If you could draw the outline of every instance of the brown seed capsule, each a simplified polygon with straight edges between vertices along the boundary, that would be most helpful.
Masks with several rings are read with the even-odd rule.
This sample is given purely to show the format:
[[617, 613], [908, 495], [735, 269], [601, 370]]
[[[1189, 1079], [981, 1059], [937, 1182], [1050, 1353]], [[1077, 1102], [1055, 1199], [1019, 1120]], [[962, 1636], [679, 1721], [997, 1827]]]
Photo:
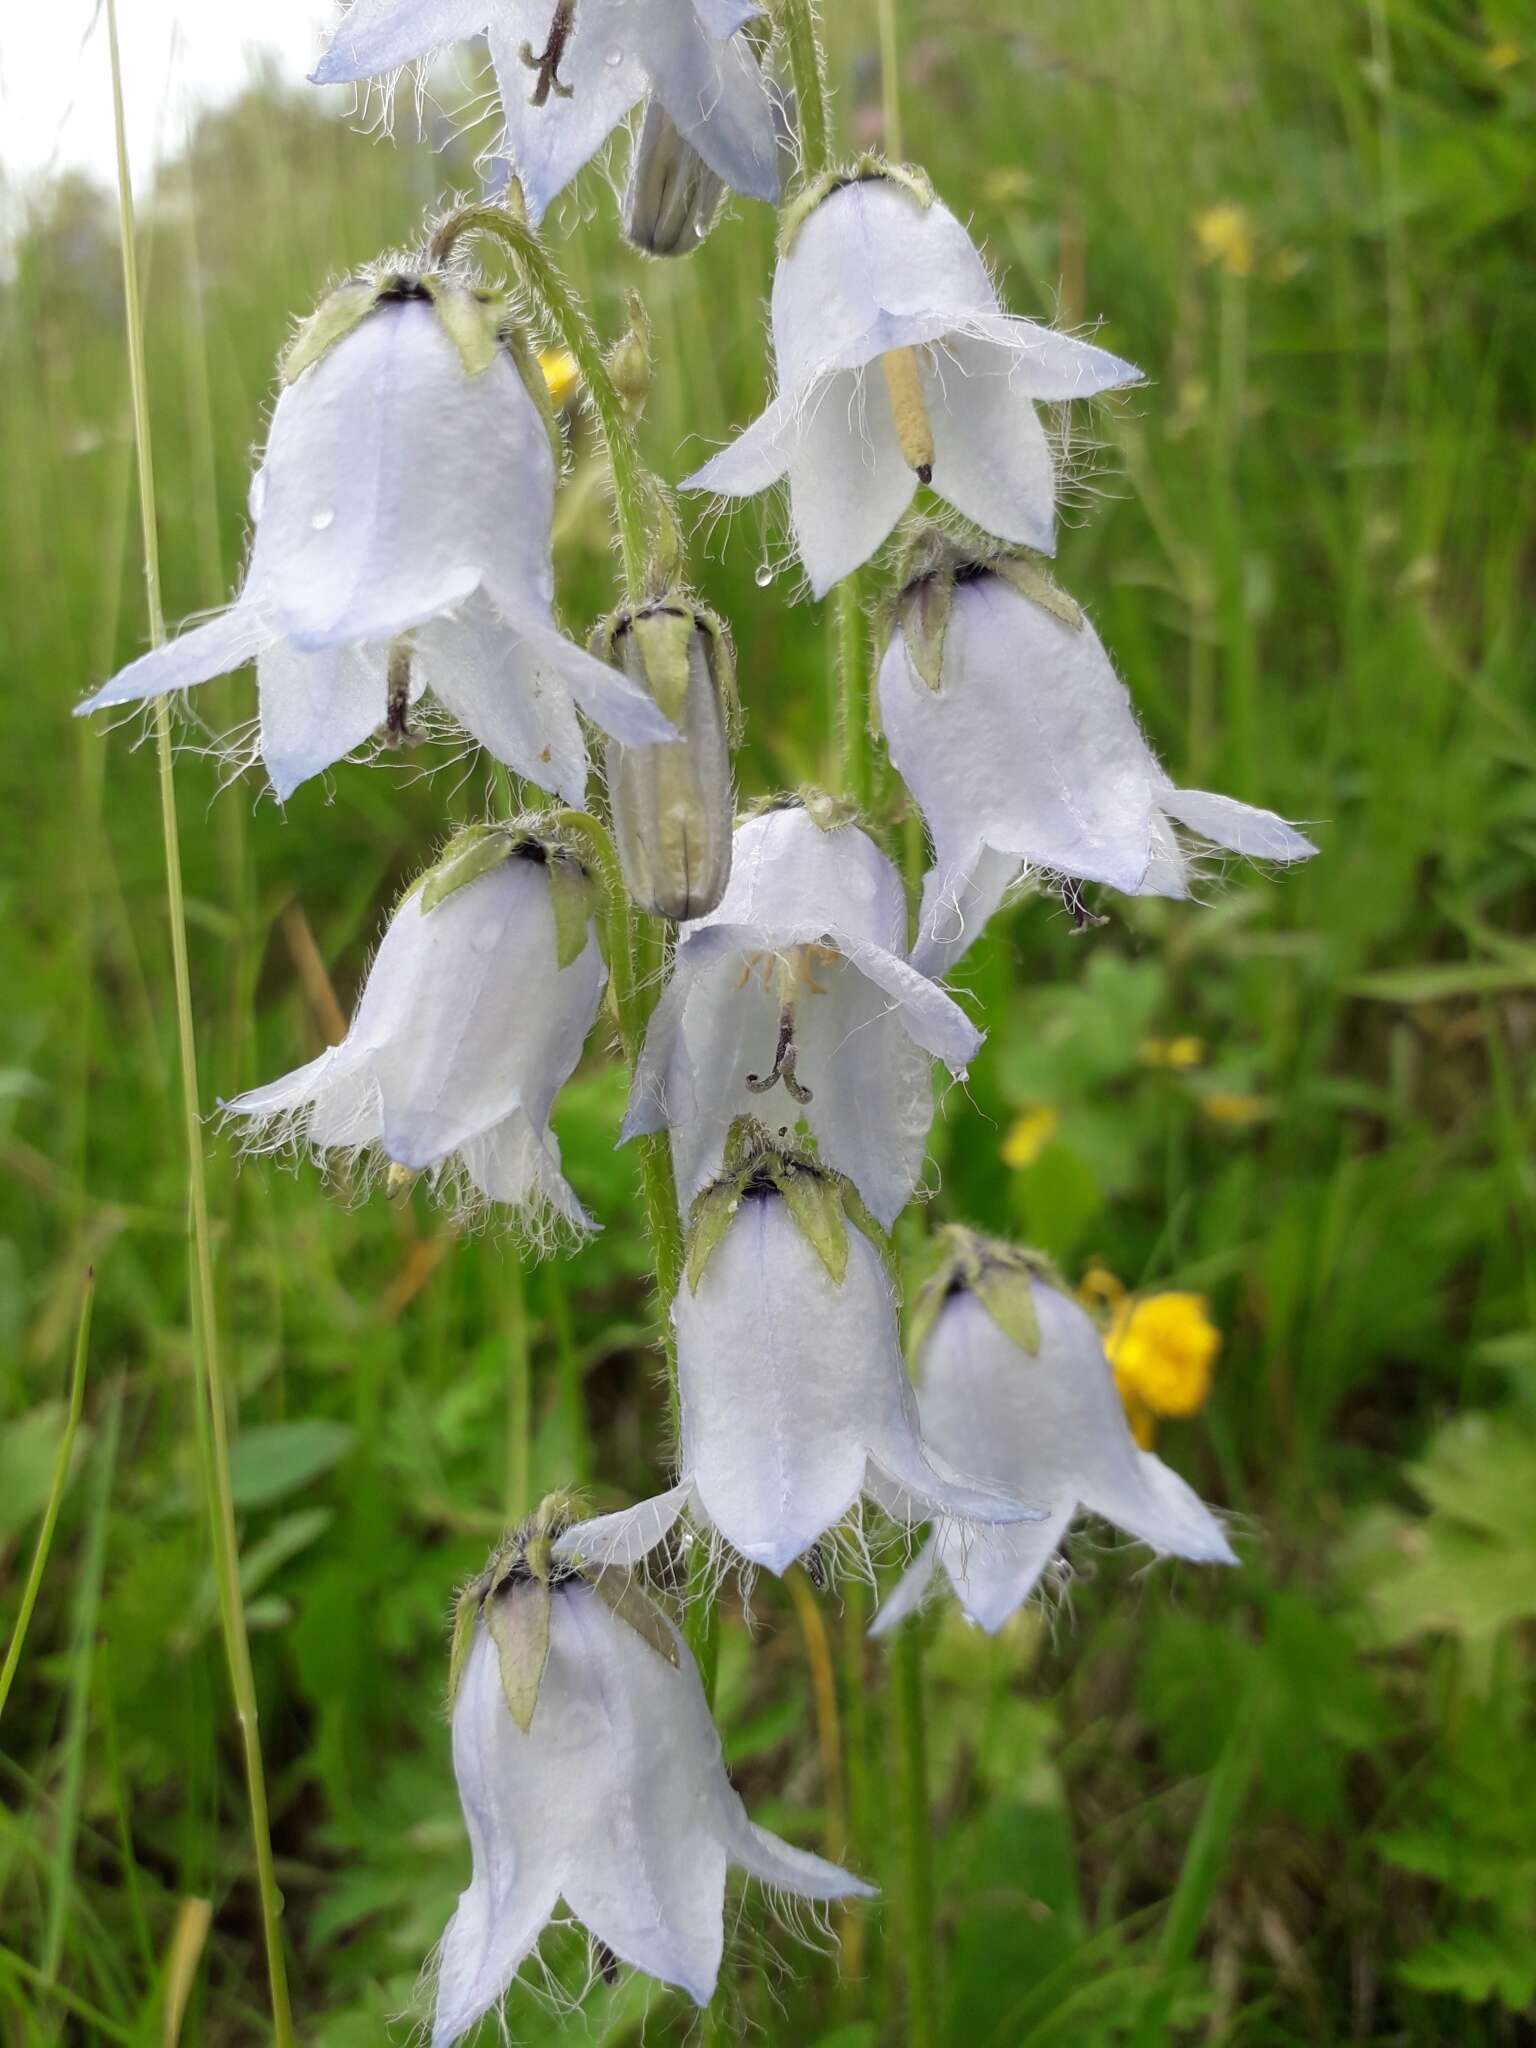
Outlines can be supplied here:
[[647, 746], [608, 745], [606, 764], [616, 843], [625, 882], [637, 906], [653, 914], [679, 921], [704, 915], [719, 904], [730, 874], [733, 801], [730, 746], [734, 691], [730, 650], [718, 623], [686, 601], [668, 599], [633, 614], [621, 614], [601, 628], [593, 649], [649, 692], [682, 736], [678, 741]]

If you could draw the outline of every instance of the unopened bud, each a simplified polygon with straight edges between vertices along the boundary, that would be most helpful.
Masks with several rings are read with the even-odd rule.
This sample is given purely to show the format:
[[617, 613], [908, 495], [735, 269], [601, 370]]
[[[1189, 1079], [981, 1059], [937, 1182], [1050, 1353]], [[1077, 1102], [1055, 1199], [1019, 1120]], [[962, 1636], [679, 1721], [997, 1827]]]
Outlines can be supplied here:
[[725, 189], [723, 183], [682, 136], [658, 99], [653, 96], [648, 102], [640, 134], [635, 146], [624, 207], [624, 233], [632, 245], [658, 257], [686, 255], [698, 246], [714, 225]]
[[632, 614], [619, 614], [600, 629], [593, 650], [646, 689], [683, 737], [674, 742], [637, 746], [609, 742], [606, 765], [616, 844], [626, 885], [640, 909], [677, 921], [699, 917], [717, 907], [730, 874], [733, 805], [730, 748], [735, 702], [731, 654], [720, 623], [688, 602], [667, 599]]

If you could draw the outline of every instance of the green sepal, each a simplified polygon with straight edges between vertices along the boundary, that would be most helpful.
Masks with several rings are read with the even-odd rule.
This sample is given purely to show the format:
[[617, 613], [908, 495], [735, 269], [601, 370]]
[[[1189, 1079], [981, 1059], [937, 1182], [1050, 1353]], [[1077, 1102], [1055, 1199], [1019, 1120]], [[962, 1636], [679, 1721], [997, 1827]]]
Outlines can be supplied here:
[[645, 680], [658, 707], [674, 726], [681, 728], [689, 689], [689, 659], [696, 628], [693, 610], [663, 605], [637, 613], [630, 622], [630, 632], [641, 653]]
[[433, 304], [443, 328], [453, 342], [467, 376], [476, 377], [493, 365], [502, 346], [506, 309], [503, 300], [481, 292], [458, 279], [429, 273], [419, 281]]
[[927, 174], [916, 165], [894, 164], [876, 152], [866, 152], [846, 165], [830, 169], [811, 179], [781, 211], [777, 248], [781, 258], [787, 256], [806, 220], [831, 194], [853, 183], [888, 181], [901, 187], [924, 211], [933, 204], [935, 193]]
[[990, 569], [1020, 595], [1032, 601], [1074, 631], [1080, 631], [1084, 623], [1084, 614], [1080, 606], [1054, 579], [1044, 567], [1040, 558], [1025, 552], [1002, 555], [990, 563]]
[[722, 1241], [742, 1198], [743, 1189], [732, 1181], [722, 1178], [700, 1192], [691, 1206], [687, 1239], [685, 1274], [690, 1294], [696, 1293], [710, 1259]]
[[594, 906], [592, 881], [577, 859], [560, 851], [550, 850], [546, 869], [555, 928], [557, 970], [567, 967], [580, 957], [588, 942]]
[[448, 1701], [450, 1708], [456, 1699], [486, 1589], [482, 1574], [464, 1588], [455, 1603], [450, 1649], [448, 1683]]
[[1040, 1327], [1034, 1299], [1032, 1274], [1025, 1268], [991, 1264], [985, 1267], [974, 1288], [976, 1296], [1000, 1330], [1031, 1357], [1037, 1355], [1040, 1342]]
[[549, 1655], [552, 1604], [552, 1590], [547, 1578], [532, 1577], [503, 1584], [487, 1596], [483, 1607], [487, 1628], [497, 1651], [503, 1693], [511, 1718], [525, 1736], [529, 1733]]
[[282, 382], [286, 385], [292, 385], [301, 374], [349, 334], [373, 311], [379, 300], [380, 288], [376, 279], [352, 280], [329, 294], [303, 323], [284, 353], [281, 365]]
[[516, 838], [502, 825], [478, 824], [464, 827], [451, 838], [437, 862], [416, 880], [408, 894], [421, 893], [423, 914], [430, 914], [449, 896], [510, 858], [516, 847]]
[[960, 1225], [948, 1225], [936, 1235], [934, 1264], [918, 1291], [908, 1321], [908, 1350], [917, 1359], [946, 1297], [961, 1290], [973, 1293], [1004, 1335], [1030, 1356], [1038, 1355], [1040, 1331], [1032, 1287], [1037, 1280], [1065, 1292], [1065, 1281], [1046, 1254], [989, 1237]]
[[954, 583], [952, 578], [938, 575], [927, 577], [909, 586], [901, 595], [899, 606], [905, 651], [913, 671], [932, 693], [937, 694], [941, 689], [943, 652], [954, 603]]
[[633, 1629], [649, 1646], [675, 1668], [681, 1667], [676, 1636], [659, 1609], [629, 1570], [614, 1565], [583, 1569], [582, 1576], [615, 1617]]
[[801, 1166], [797, 1160], [781, 1157], [767, 1169], [800, 1232], [816, 1253], [833, 1284], [841, 1287], [846, 1272], [848, 1260], [847, 1224], [840, 1186], [820, 1169]]

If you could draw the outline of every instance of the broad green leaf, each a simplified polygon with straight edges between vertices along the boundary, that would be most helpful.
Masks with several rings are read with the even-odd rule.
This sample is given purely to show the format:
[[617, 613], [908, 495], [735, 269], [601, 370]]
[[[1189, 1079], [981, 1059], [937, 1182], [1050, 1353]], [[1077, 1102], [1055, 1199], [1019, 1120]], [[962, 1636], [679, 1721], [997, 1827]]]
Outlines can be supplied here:
[[349, 1451], [355, 1434], [350, 1426], [318, 1417], [251, 1426], [243, 1430], [230, 1454], [230, 1476], [235, 1507], [242, 1510], [268, 1505], [295, 1492], [330, 1470]]

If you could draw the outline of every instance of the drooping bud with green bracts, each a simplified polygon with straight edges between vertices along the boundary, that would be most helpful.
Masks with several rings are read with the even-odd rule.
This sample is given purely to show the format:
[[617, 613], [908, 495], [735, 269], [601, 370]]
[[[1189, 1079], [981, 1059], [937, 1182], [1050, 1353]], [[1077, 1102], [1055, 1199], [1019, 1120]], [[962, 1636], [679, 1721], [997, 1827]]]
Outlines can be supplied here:
[[607, 750], [606, 767], [617, 850], [629, 894], [642, 911], [676, 921], [699, 918], [718, 907], [731, 872], [733, 801], [731, 750], [739, 720], [731, 645], [721, 620], [685, 596], [673, 594], [647, 606], [617, 613], [602, 623], [593, 637], [592, 652], [616, 668], [653, 702], [681, 737], [674, 741], [636, 746], [614, 742]]

